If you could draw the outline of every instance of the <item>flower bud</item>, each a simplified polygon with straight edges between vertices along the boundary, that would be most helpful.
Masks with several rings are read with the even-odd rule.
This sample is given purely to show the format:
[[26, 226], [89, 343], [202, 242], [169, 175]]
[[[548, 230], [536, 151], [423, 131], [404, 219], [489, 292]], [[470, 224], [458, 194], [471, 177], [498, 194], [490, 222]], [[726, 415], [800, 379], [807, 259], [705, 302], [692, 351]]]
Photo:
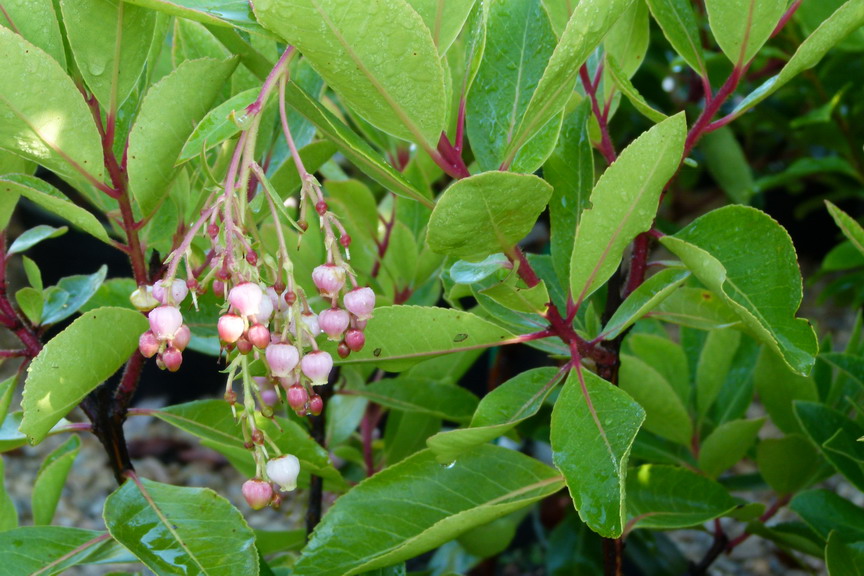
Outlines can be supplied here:
[[273, 495], [273, 491], [270, 483], [259, 479], [251, 479], [244, 482], [241, 490], [243, 495], [250, 507], [255, 510], [261, 510], [269, 504]]
[[288, 308], [288, 306], [283, 297], [279, 294], [274, 287], [268, 287], [266, 290], [266, 294], [276, 312], [282, 312]]
[[267, 324], [272, 316], [274, 311], [274, 307], [270, 298], [264, 295], [260, 303], [258, 312], [253, 315], [255, 321], [263, 324]]
[[245, 329], [244, 320], [240, 317], [233, 314], [225, 314], [219, 318], [217, 325], [217, 329], [221, 340], [226, 343], [231, 344], [235, 343], [242, 335]]
[[265, 353], [266, 359], [271, 371], [271, 374], [276, 377], [286, 377], [297, 366], [299, 359], [299, 352], [295, 346], [288, 344], [270, 344], [266, 349]]
[[263, 293], [261, 289], [257, 284], [250, 282], [246, 282], [236, 286], [229, 291], [228, 300], [232, 307], [242, 316], [258, 315], [260, 306], [263, 298]]
[[351, 350], [344, 341], [343, 341], [338, 344], [337, 349], [337, 353], [339, 357], [343, 359], [347, 358], [350, 354]]
[[261, 392], [261, 399], [264, 404], [268, 406], [273, 406], [277, 403], [279, 399], [278, 394], [274, 389], [262, 389]]
[[165, 368], [172, 372], [178, 371], [182, 363], [182, 352], [170, 345], [160, 356]]
[[150, 311], [161, 303], [152, 295], [152, 288], [149, 286], [140, 286], [130, 294], [130, 301], [137, 310], [142, 311]]
[[367, 320], [372, 317], [372, 312], [375, 305], [375, 295], [371, 288], [367, 287], [356, 288], [348, 292], [344, 295], [343, 302], [346, 309], [360, 320]]
[[163, 306], [152, 309], [148, 315], [149, 324], [152, 331], [159, 340], [164, 341], [172, 339], [181, 326], [183, 321], [181, 313], [175, 306]]
[[301, 370], [311, 381], [312, 385], [323, 385], [327, 383], [330, 372], [333, 366], [333, 360], [329, 353], [319, 350], [310, 352], [303, 357], [301, 361]]
[[219, 299], [224, 298], [225, 294], [225, 283], [219, 280], [214, 280], [212, 283], [212, 289], [215, 296]]
[[184, 324], [178, 330], [174, 337], [173, 346], [181, 352], [185, 350], [189, 343], [191, 339], [191, 330], [188, 326]]
[[309, 397], [308, 393], [305, 387], [299, 384], [293, 384], [288, 389], [286, 394], [288, 403], [291, 408], [296, 411], [305, 410]]
[[242, 337], [237, 340], [236, 345], [237, 349], [241, 354], [245, 355], [249, 353], [253, 348], [252, 343], [248, 341], [245, 337]]
[[169, 289], [163, 281], [158, 281], [153, 285], [152, 292], [154, 298], [163, 304], [171, 304], [175, 305], [179, 304], [184, 300], [188, 293], [188, 288], [184, 280], [174, 279], [171, 284]]
[[355, 329], [349, 329], [345, 336], [344, 342], [350, 350], [356, 352], [361, 350], [365, 344], [365, 336], [362, 331]]
[[309, 312], [310, 313], [304, 312], [301, 315], [301, 320], [307, 328], [310, 335], [314, 338], [320, 334], [321, 330], [318, 317], [316, 314]]
[[339, 308], [331, 308], [321, 312], [318, 317], [318, 322], [322, 331], [327, 334], [329, 339], [335, 341], [339, 340], [347, 328], [350, 322], [350, 316], [347, 311]]
[[150, 358], [157, 354], [161, 344], [159, 340], [151, 330], [148, 330], [139, 337], [139, 350], [145, 358]]
[[270, 332], [268, 328], [262, 324], [255, 324], [250, 327], [247, 333], [247, 338], [253, 346], [259, 349], [265, 349], [270, 343]]
[[324, 405], [323, 400], [321, 396], [317, 394], [313, 394], [309, 401], [309, 409], [310, 413], [314, 416], [320, 415], [323, 410]]
[[289, 454], [269, 460], [266, 465], [267, 476], [278, 485], [281, 491], [290, 491], [296, 489], [296, 483], [300, 470], [300, 463], [297, 457]]
[[312, 278], [315, 285], [323, 296], [330, 298], [336, 297], [344, 285], [346, 277], [345, 271], [342, 267], [331, 264], [324, 264], [315, 268], [312, 273]]

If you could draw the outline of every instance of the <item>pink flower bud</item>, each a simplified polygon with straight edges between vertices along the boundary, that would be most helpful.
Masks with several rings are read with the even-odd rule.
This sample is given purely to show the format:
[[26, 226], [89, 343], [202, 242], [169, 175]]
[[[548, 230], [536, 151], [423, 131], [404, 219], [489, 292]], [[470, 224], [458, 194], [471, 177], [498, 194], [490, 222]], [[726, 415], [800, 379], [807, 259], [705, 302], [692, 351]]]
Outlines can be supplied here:
[[309, 397], [308, 393], [305, 387], [298, 384], [294, 384], [289, 387], [287, 391], [287, 401], [289, 405], [293, 410], [298, 411], [305, 410]]
[[273, 491], [270, 483], [259, 479], [251, 479], [244, 482], [241, 490], [243, 495], [250, 507], [255, 510], [261, 510], [269, 504], [273, 495]]
[[171, 304], [175, 305], [179, 304], [184, 300], [188, 293], [188, 288], [186, 282], [182, 280], [176, 279], [171, 282], [170, 288], [166, 285], [164, 281], [158, 281], [153, 285], [152, 292], [154, 298], [163, 304]]
[[166, 369], [172, 372], [178, 371], [182, 363], [182, 352], [170, 345], [161, 355], [161, 359]]
[[333, 360], [329, 353], [319, 350], [310, 352], [303, 357], [301, 361], [301, 370], [311, 381], [312, 385], [323, 385], [327, 383], [329, 374], [333, 366]]
[[346, 334], [344, 339], [345, 343], [350, 350], [356, 352], [361, 350], [365, 344], [365, 336], [362, 331], [355, 329], [349, 329]]
[[221, 340], [226, 343], [231, 344], [235, 343], [242, 335], [245, 329], [245, 325], [242, 318], [233, 314], [225, 314], [219, 318], [217, 325], [217, 329]]
[[251, 282], [246, 282], [236, 286], [229, 291], [228, 300], [232, 307], [242, 316], [254, 315], [258, 313], [261, 302], [263, 298], [263, 293], [261, 289], [258, 285]]
[[237, 340], [236, 345], [237, 349], [241, 354], [245, 355], [249, 353], [253, 348], [252, 343], [248, 341], [245, 337], [242, 337]]
[[318, 317], [316, 314], [309, 312], [310, 313], [304, 312], [301, 315], [301, 320], [305, 325], [308, 329], [309, 334], [314, 338], [321, 333], [321, 330]]
[[279, 398], [277, 392], [273, 389], [265, 389], [261, 391], [261, 398], [264, 404], [268, 406], [273, 406], [277, 403]]
[[268, 287], [266, 290], [266, 294], [269, 298], [272, 305], [277, 312], [282, 312], [288, 308], [288, 306], [283, 297], [276, 291], [274, 287]]
[[330, 298], [335, 297], [340, 291], [344, 285], [346, 277], [345, 271], [342, 267], [331, 264], [324, 264], [315, 268], [312, 273], [312, 278], [315, 285], [323, 296]]
[[267, 476], [278, 485], [281, 491], [293, 491], [296, 487], [296, 483], [300, 470], [300, 463], [297, 457], [289, 454], [269, 460], [266, 465]]
[[159, 340], [152, 331], [148, 330], [139, 337], [139, 350], [145, 358], [150, 358], [157, 354], [160, 347], [160, 342]]
[[368, 287], [356, 288], [346, 293], [343, 298], [343, 302], [346, 309], [360, 320], [367, 320], [372, 317], [372, 312], [375, 305], [375, 295], [372, 289]]
[[267, 347], [270, 343], [270, 332], [268, 328], [262, 324], [255, 324], [250, 327], [247, 333], [247, 338], [256, 348], [263, 349]]
[[278, 377], [287, 377], [293, 369], [297, 366], [299, 359], [299, 352], [295, 346], [288, 344], [270, 344], [266, 349], [265, 356], [273, 376]]
[[188, 345], [191, 339], [191, 331], [189, 327], [184, 324], [178, 330], [174, 337], [173, 346], [182, 352]]
[[323, 410], [324, 405], [323, 400], [319, 394], [313, 394], [309, 401], [309, 409], [310, 413], [314, 416], [320, 415]]
[[321, 330], [328, 335], [329, 339], [335, 341], [339, 340], [347, 328], [350, 322], [350, 316], [348, 312], [339, 308], [331, 308], [323, 311], [319, 314], [318, 321]]
[[215, 296], [220, 299], [225, 297], [225, 287], [224, 282], [218, 280], [214, 280], [212, 284], [212, 289]]
[[265, 295], [261, 300], [258, 312], [253, 315], [255, 321], [263, 324], [267, 324], [272, 316], [274, 311], [274, 307], [270, 298]]
[[338, 344], [337, 349], [337, 353], [340, 358], [344, 359], [349, 356], [351, 351], [347, 344], [343, 341]]
[[180, 312], [175, 306], [160, 306], [150, 311], [148, 317], [150, 328], [159, 340], [164, 341], [172, 339], [182, 324], [183, 320]]

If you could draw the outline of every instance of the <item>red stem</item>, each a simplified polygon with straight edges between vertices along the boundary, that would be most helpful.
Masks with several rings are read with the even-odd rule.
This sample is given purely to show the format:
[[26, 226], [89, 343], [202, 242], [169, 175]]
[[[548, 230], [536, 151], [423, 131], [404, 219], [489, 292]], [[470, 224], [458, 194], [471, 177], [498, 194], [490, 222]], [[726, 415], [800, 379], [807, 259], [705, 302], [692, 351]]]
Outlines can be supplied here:
[[601, 133], [601, 140], [598, 145], [598, 149], [601, 153], [608, 164], [612, 164], [617, 157], [617, 154], [611, 140], [608, 129], [606, 114], [600, 108], [596, 93], [596, 87], [589, 76], [587, 65], [583, 64], [579, 72], [579, 76], [584, 88], [590, 99], [593, 113], [598, 123]]
[[18, 313], [8, 298], [7, 267], [6, 236], [5, 232], [0, 232], [0, 324], [13, 332], [25, 347], [23, 357], [34, 358], [42, 350], [42, 344], [34, 328], [22, 317]]

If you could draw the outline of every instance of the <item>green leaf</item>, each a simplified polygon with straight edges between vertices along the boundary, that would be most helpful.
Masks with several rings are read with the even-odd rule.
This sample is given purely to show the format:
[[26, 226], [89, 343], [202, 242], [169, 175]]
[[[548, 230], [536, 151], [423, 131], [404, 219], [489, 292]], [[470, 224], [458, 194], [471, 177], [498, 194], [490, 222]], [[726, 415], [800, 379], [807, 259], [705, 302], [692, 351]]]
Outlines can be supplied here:
[[14, 23], [14, 29], [25, 39], [41, 49], [57, 61], [64, 70], [67, 68], [66, 55], [62, 36], [55, 7], [51, 0], [4, 0], [3, 5], [5, 18], [0, 18], [0, 25], [11, 29], [10, 22]]
[[612, 60], [621, 73], [622, 78], [631, 79], [643, 62], [648, 48], [649, 40], [649, 22], [647, 5], [642, 0], [633, 3], [621, 16], [609, 31], [604, 40], [604, 44], [607, 60]]
[[177, 160], [177, 164], [198, 156], [203, 152], [210, 149], [240, 132], [241, 128], [239, 124], [244, 114], [244, 109], [256, 100], [260, 89], [254, 88], [239, 93], [209, 111], [193, 130], [183, 147]]
[[[103, 175], [103, 162], [101, 141], [89, 109], [72, 80], [54, 59], [7, 28], [0, 27], [0, 61], [4, 62], [0, 70], [0, 148], [11, 149], [61, 175], [76, 177], [85, 172], [94, 180], [101, 180]], [[21, 82], [22, 78], [38, 78], [39, 82]]]
[[663, 376], [672, 387], [685, 406], [690, 406], [691, 388], [690, 368], [687, 357], [681, 345], [664, 336], [638, 332], [630, 334], [626, 341], [626, 347], [641, 360]]
[[763, 348], [754, 372], [754, 383], [761, 402], [770, 416], [774, 424], [783, 431], [788, 433], [797, 432], [801, 430], [793, 408], [794, 401], [799, 400], [814, 401], [818, 400], [818, 393], [815, 384], [811, 378], [798, 375], [790, 371], [780, 358]]
[[864, 254], [864, 228], [850, 216], [829, 201], [825, 201], [828, 211], [843, 234], [855, 247], [861, 254]]
[[708, 15], [711, 30], [722, 51], [733, 64], [740, 67], [749, 62], [769, 38], [786, 8], [787, 0], [706, 0], [705, 5]]
[[611, 56], [607, 56], [606, 63], [606, 69], [617, 87], [621, 92], [630, 102], [637, 111], [653, 122], [658, 123], [666, 120], [668, 116], [652, 107], [632, 83], [618, 64]]
[[140, 312], [117, 308], [101, 308], [81, 316], [59, 334], [49, 341], [29, 366], [22, 403], [24, 417], [20, 428], [32, 445], [45, 438], [51, 428], [75, 407], [86, 395], [118, 369], [137, 348], [140, 334], [147, 330], [147, 320]]
[[55, 238], [64, 234], [68, 231], [68, 227], [61, 227], [57, 228], [46, 225], [39, 225], [24, 232], [17, 237], [9, 247], [7, 253], [10, 255], [23, 252], [46, 239]]
[[627, 460], [637, 432], [645, 418], [645, 412], [626, 392], [578, 366], [570, 374], [553, 410], [551, 425], [551, 441], [554, 463], [564, 474], [572, 498], [580, 517], [594, 531], [604, 537], [619, 537], [623, 532], [625, 516], [625, 481], [627, 473]]
[[505, 281], [483, 290], [480, 292], [498, 303], [516, 312], [545, 314], [550, 298], [545, 282], [541, 282], [530, 288], [511, 284]]
[[832, 532], [829, 536], [825, 550], [825, 561], [829, 576], [864, 576], [864, 542], [860, 541], [855, 542], [846, 540], [836, 532]]
[[700, 421], [704, 418], [715, 401], [733, 364], [733, 360], [741, 338], [740, 332], [726, 329], [713, 331], [708, 334], [696, 368], [696, 408]]
[[732, 310], [725, 304], [721, 298], [706, 289], [683, 286], [674, 291], [649, 312], [648, 316], [669, 322], [700, 330], [712, 330], [731, 327], [742, 324]]
[[38, 471], [31, 496], [33, 521], [34, 525], [47, 524], [51, 523], [69, 472], [80, 449], [80, 438], [74, 435], [54, 450], [45, 458]]
[[820, 454], [810, 441], [799, 435], [793, 434], [780, 438], [771, 438], [760, 441], [757, 450], [756, 462], [761, 475], [771, 488], [781, 495], [793, 494], [812, 484], [819, 476], [825, 466], [816, 466], [821, 460]]
[[683, 114], [678, 114], [655, 126], [631, 143], [600, 178], [590, 197], [591, 207], [583, 213], [576, 232], [570, 270], [570, 288], [577, 306], [607, 281], [617, 269], [624, 250], [639, 233], [649, 230], [654, 220], [661, 192], [680, 164], [686, 133], [686, 122]]
[[759, 431], [765, 422], [764, 418], [749, 420], [734, 420], [723, 423], [704, 439], [699, 449], [699, 468], [711, 478], [715, 478], [723, 472], [738, 463], [748, 452], [756, 440]]
[[368, 176], [395, 194], [416, 200], [430, 207], [432, 203], [397, 171], [380, 157], [367, 142], [351, 130], [326, 108], [294, 82], [288, 82], [286, 86], [286, 102], [306, 118], [327, 138], [332, 141], [349, 160]]
[[481, 399], [472, 419], [471, 427], [438, 433], [427, 439], [427, 444], [442, 464], [448, 464], [456, 459], [465, 451], [505, 434], [521, 422], [536, 414], [558, 382], [558, 371], [553, 368], [536, 368], [521, 373], [505, 382]]
[[226, 500], [209, 489], [172, 486], [144, 479], [127, 481], [105, 501], [104, 518], [109, 533], [157, 574], [170, 575], [205, 574], [209, 576], [233, 576], [239, 574], [258, 575], [258, 557], [254, 542], [254, 534], [239, 511]]
[[0, 533], [16, 528], [18, 525], [18, 512], [12, 498], [6, 490], [5, 481], [4, 460], [0, 457]]
[[693, 428], [687, 409], [672, 386], [663, 375], [640, 359], [630, 355], [622, 354], [619, 376], [619, 384], [622, 390], [631, 396], [645, 411], [644, 429], [683, 445], [691, 445]]
[[864, 357], [852, 355], [847, 353], [829, 352], [819, 354], [819, 358], [851, 378], [861, 386], [864, 387]]
[[458, 284], [473, 284], [481, 281], [490, 276], [497, 271], [509, 265], [509, 259], [502, 253], [496, 253], [491, 255], [479, 262], [470, 262], [462, 260], [456, 261], [451, 267], [449, 271], [449, 275], [452, 280]]
[[817, 402], [795, 401], [794, 406], [796, 415], [808, 437], [819, 447], [825, 457], [846, 479], [860, 490], [864, 490], [864, 466], [854, 458], [835, 450], [826, 449], [825, 445], [839, 433], [845, 434], [848, 438], [855, 439], [864, 436], [864, 427], [850, 419], [840, 412]]
[[49, 288], [45, 293], [50, 293], [56, 288], [55, 294], [61, 296], [53, 298], [49, 296], [46, 300], [42, 316], [42, 323], [46, 325], [56, 323], [67, 318], [79, 310], [95, 294], [107, 275], [107, 266], [103, 265], [96, 273], [89, 275], [79, 275], [62, 278], [56, 287]]
[[[5, 231], [9, 223], [18, 202], [19, 196], [17, 192], [8, 187], [4, 187], [3, 192], [0, 196], [0, 231]], [[0, 154], [6, 153], [0, 149]], [[0, 185], [2, 185], [3, 180], [0, 180]], [[0, 170], [2, 170], [2, 166], [0, 166]]]
[[256, 0], [254, 10], [259, 22], [299, 49], [344, 103], [377, 128], [404, 140], [413, 141], [428, 149], [435, 149], [444, 126], [446, 111], [444, 74], [432, 36], [419, 15], [403, 0], [370, 0], [361, 4], [345, 0], [296, 0], [290, 4], [273, 0]]
[[[293, 159], [289, 159], [280, 166], [273, 174], [271, 178], [271, 186], [280, 193], [282, 199], [286, 199], [300, 188], [302, 182]], [[305, 168], [310, 173], [314, 173], [336, 153], [337, 147], [331, 142], [324, 140], [311, 143], [298, 151]], [[329, 183], [325, 187], [329, 193]], [[352, 259], [352, 265], [356, 266]]]
[[83, 313], [101, 307], [116, 307], [134, 309], [129, 298], [132, 293], [137, 287], [137, 283], [131, 278], [113, 278], [105, 281], [101, 284], [94, 294], [79, 310]]
[[184, 62], [168, 75], [150, 88], [143, 99], [140, 110], [130, 133], [127, 157], [130, 190], [144, 216], [150, 216], [160, 204], [167, 193], [175, 172], [175, 164], [189, 135], [208, 111], [237, 64], [237, 59], [223, 60], [203, 59]]
[[849, 0], [820, 25], [813, 33], [804, 40], [780, 72], [765, 82], [741, 101], [737, 105], [731, 114], [736, 117], [759, 103], [800, 73], [815, 66], [835, 44], [864, 25], [864, 0]]
[[603, 329], [602, 335], [604, 339], [613, 339], [654, 308], [680, 286], [690, 275], [689, 271], [679, 268], [666, 268], [650, 277], [628, 296], [615, 312]]
[[52, 526], [28, 526], [0, 532], [0, 548], [4, 551], [3, 562], [0, 566], [0, 576], [31, 576], [37, 574], [46, 576], [62, 573], [71, 566], [85, 562], [102, 549], [105, 533], [68, 527]]
[[700, 149], [704, 155], [706, 167], [715, 181], [731, 200], [736, 203], [747, 204], [756, 190], [751, 168], [743, 150], [737, 140], [733, 131], [726, 126], [705, 135], [700, 142]]
[[260, 34], [265, 33], [253, 16], [249, 0], [123, 0], [128, 4], [133, 4], [208, 25], [223, 27], [234, 27], [249, 32]]
[[509, 165], [523, 145], [538, 132], [563, 109], [571, 95], [581, 66], [587, 59], [620, 16], [631, 6], [633, 0], [581, 0], [575, 8], [522, 117], [504, 153], [504, 165]]
[[462, 29], [475, 3], [475, 0], [417, 0], [408, 0], [408, 2], [421, 17], [432, 35], [433, 40], [438, 49], [438, 54], [445, 54]]
[[87, 210], [76, 205], [52, 185], [37, 177], [20, 174], [8, 174], [0, 178], [0, 196], [19, 194], [46, 210], [64, 219], [77, 228], [106, 243], [112, 243], [105, 228], [93, 214]]
[[550, 250], [557, 277], [563, 283], [568, 282], [571, 256], [573, 247], [571, 236], [576, 229], [583, 210], [588, 206], [588, 200], [594, 184], [593, 150], [587, 128], [591, 113], [591, 101], [585, 97], [571, 113], [565, 114], [558, 142], [543, 167], [543, 175], [547, 182], [553, 186], [553, 193], [549, 202], [550, 234]]
[[720, 484], [684, 468], [648, 464], [629, 471], [627, 478], [627, 502], [628, 527], [660, 529], [666, 530], [693, 527], [724, 515], [736, 508], [737, 502]]
[[370, 384], [364, 388], [357, 390], [357, 393], [385, 407], [406, 412], [421, 413], [456, 422], [467, 422], [471, 417], [479, 400], [465, 388], [403, 376], [398, 378], [384, 379]]
[[[5, 419], [0, 424], [0, 452], [5, 452], [17, 449], [27, 444], [27, 437], [19, 430], [23, 417], [23, 412], [17, 411], [6, 415]], [[64, 432], [70, 432], [69, 426], [70, 422], [65, 419], [62, 419], [50, 430], [48, 435]]]
[[856, 540], [864, 540], [864, 510], [833, 492], [826, 490], [812, 490], [797, 494], [791, 501], [789, 506], [795, 512], [825, 541], [833, 531], [840, 536]]
[[486, 172], [456, 181], [447, 188], [436, 204], [429, 222], [427, 240], [429, 247], [436, 252], [457, 258], [476, 261], [498, 252], [508, 252], [530, 232], [552, 194], [551, 186], [534, 175], [499, 172]]
[[441, 466], [430, 450], [422, 451], [366, 480], [337, 500], [315, 530], [294, 569], [295, 576], [349, 576], [402, 561], [438, 546], [471, 529], [529, 505], [560, 490], [563, 484], [554, 470], [534, 459], [511, 450], [492, 446], [481, 446], [465, 454], [450, 466]]
[[0, 382], [0, 422], [5, 420], [15, 392], [17, 380], [17, 375], [13, 375]]
[[646, 0], [653, 16], [659, 25], [667, 39], [677, 53], [686, 61], [689, 66], [701, 76], [707, 76], [703, 57], [702, 44], [698, 25], [692, 4], [687, 0]]
[[[485, 46], [482, 62], [467, 98], [465, 115], [468, 135], [480, 171], [497, 170], [505, 159], [505, 150], [528, 105], [531, 97], [556, 45], [556, 38], [546, 13], [539, 2], [526, 2], [522, 0], [496, 0], [489, 5]], [[554, 147], [559, 127], [554, 118], [516, 155], [513, 170], [530, 173], [536, 170]]]
[[44, 303], [42, 291], [31, 287], [25, 287], [15, 292], [15, 299], [18, 306], [32, 325], [37, 326], [41, 324]]
[[406, 370], [418, 362], [443, 354], [499, 345], [514, 337], [509, 332], [471, 313], [452, 309], [410, 306], [377, 307], [365, 330], [366, 344], [360, 352], [353, 353], [344, 361], [336, 363], [371, 363], [386, 370], [396, 372]]
[[675, 235], [662, 238], [661, 243], [683, 260], [697, 278], [723, 300], [736, 313], [757, 339], [769, 345], [796, 373], [807, 374], [815, 362], [818, 344], [814, 331], [807, 321], [794, 316], [802, 300], [801, 278], [794, 247], [788, 233], [768, 215], [753, 208], [741, 206], [726, 206], [700, 217]]
[[151, 11], [116, 0], [60, 0], [66, 34], [79, 71], [87, 85], [104, 110], [116, 110], [126, 99], [137, 83], [146, 63], [155, 28], [156, 15]]

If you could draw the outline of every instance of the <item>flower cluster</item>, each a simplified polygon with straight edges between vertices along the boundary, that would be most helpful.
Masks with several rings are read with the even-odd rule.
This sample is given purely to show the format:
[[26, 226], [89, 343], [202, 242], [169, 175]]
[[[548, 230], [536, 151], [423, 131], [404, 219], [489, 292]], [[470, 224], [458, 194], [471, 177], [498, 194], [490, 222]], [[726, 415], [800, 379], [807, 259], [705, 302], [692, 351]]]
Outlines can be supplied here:
[[160, 368], [174, 372], [178, 370], [182, 363], [182, 353], [190, 342], [191, 336], [191, 329], [183, 323], [183, 318], [178, 306], [187, 296], [188, 288], [185, 282], [176, 280], [166, 286], [161, 282], [157, 282], [148, 292], [140, 293], [136, 303], [141, 307], [151, 308], [148, 315], [150, 329], [139, 337], [139, 349], [142, 355], [148, 358], [156, 356], [156, 361]]

